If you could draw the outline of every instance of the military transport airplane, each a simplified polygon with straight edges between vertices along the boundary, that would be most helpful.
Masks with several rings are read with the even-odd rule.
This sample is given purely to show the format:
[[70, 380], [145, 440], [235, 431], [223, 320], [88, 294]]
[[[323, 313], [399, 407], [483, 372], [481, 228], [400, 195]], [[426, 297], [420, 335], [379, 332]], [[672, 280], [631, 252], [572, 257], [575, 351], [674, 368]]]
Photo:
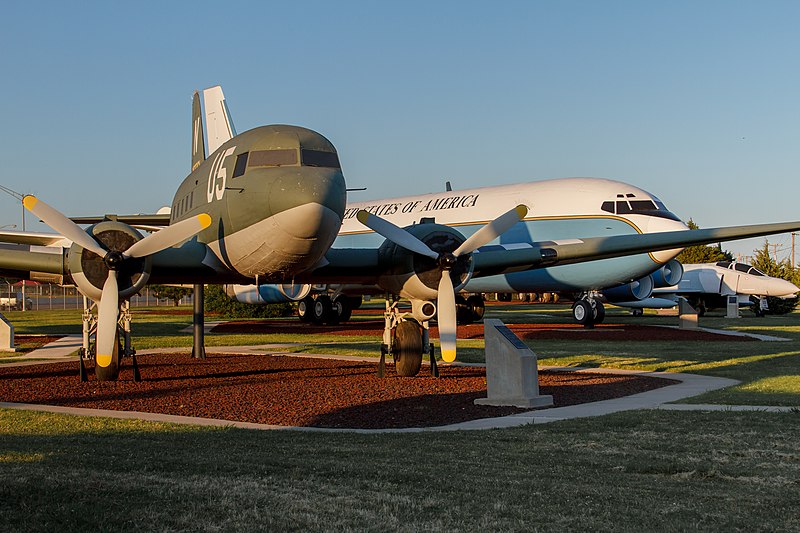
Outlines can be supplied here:
[[[225, 106], [220, 107], [211, 156], [205, 158], [205, 137], [199, 95], [195, 93], [193, 104], [192, 171], [178, 187], [169, 214], [68, 218], [37, 198], [25, 197], [25, 206], [73, 244], [67, 248], [36, 248], [43, 240], [0, 232], [0, 241], [23, 245], [23, 249], [0, 249], [0, 275], [73, 284], [97, 304], [95, 373], [99, 380], [118, 377], [120, 352], [118, 339], [126, 300], [149, 283], [195, 283], [195, 332], [202, 317], [196, 302], [202, 302], [202, 284], [273, 284], [287, 297], [299, 297], [298, 285], [325, 284], [356, 293], [368, 287], [388, 294], [381, 363], [387, 353], [393, 355], [400, 375], [416, 375], [425, 352], [434, 360], [427, 327], [437, 310], [442, 359], [452, 361], [456, 354], [456, 293], [472, 280], [558, 266], [574, 267], [585, 263], [581, 276], [599, 276], [613, 264], [633, 280], [667, 263], [681, 247], [798, 230], [800, 222], [704, 229], [689, 232], [663, 204], [641, 189], [616, 181], [583, 178], [547, 181], [356, 204], [346, 209], [346, 185], [335, 148], [324, 136], [305, 128], [283, 125], [263, 126], [235, 135]], [[145, 237], [133, 226], [164, 227]], [[410, 300], [410, 312], [397, 305], [400, 297]], [[630, 255], [633, 261], [615, 261]], [[93, 224], [84, 230], [76, 224]], [[314, 301], [324, 307], [325, 298]]]

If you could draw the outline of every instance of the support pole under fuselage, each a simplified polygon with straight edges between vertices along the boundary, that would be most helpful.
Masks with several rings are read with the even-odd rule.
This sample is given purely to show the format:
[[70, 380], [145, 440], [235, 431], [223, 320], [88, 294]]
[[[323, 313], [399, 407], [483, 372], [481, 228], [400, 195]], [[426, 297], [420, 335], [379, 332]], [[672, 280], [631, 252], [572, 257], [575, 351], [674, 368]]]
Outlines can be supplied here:
[[193, 305], [193, 357], [199, 359], [205, 359], [206, 356], [204, 346], [204, 284], [194, 284]]

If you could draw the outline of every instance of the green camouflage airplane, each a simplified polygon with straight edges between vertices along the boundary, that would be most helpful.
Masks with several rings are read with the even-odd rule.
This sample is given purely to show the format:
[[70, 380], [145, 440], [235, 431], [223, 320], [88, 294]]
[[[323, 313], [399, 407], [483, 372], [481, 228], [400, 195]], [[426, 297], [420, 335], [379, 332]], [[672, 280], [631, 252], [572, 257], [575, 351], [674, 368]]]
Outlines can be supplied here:
[[[0, 276], [73, 284], [97, 305], [95, 372], [97, 379], [117, 379], [121, 353], [119, 340], [122, 305], [148, 283], [195, 285], [195, 353], [202, 349], [202, 288], [203, 284], [277, 284], [289, 296], [293, 284], [341, 283], [379, 286], [388, 296], [381, 364], [385, 355], [392, 354], [402, 375], [416, 375], [425, 352], [435, 361], [428, 337], [428, 322], [437, 312], [442, 356], [447, 362], [456, 359], [456, 293], [469, 279], [602, 259], [658, 252], [693, 245], [798, 230], [800, 222], [682, 231], [661, 226], [657, 233], [636, 232], [609, 236], [550, 240], [544, 236], [524, 247], [490, 247], [474, 254], [524, 220], [530, 208], [505, 193], [485, 205], [476, 205], [479, 197], [435, 200], [436, 209], [471, 211], [469, 237], [457, 230], [468, 222], [439, 224], [424, 216], [402, 228], [384, 218], [392, 213], [361, 208], [355, 216], [364, 226], [362, 234], [382, 239], [369, 246], [331, 248], [345, 220], [346, 186], [336, 149], [324, 136], [306, 128], [284, 125], [263, 126], [236, 135], [219, 87], [205, 90], [207, 126], [202, 117], [199, 93], [194, 93], [192, 125], [192, 171], [179, 186], [168, 214], [68, 218], [37, 198], [25, 196], [24, 205], [60, 235], [0, 231], [0, 242], [17, 244], [0, 248]], [[411, 312], [400, 311], [395, 304], [397, 295], [411, 300]], [[145, 237], [136, 227], [155, 230]], [[611, 218], [597, 218], [604, 228]], [[206, 157], [206, 128], [210, 155]], [[85, 231], [77, 224], [91, 224]]]

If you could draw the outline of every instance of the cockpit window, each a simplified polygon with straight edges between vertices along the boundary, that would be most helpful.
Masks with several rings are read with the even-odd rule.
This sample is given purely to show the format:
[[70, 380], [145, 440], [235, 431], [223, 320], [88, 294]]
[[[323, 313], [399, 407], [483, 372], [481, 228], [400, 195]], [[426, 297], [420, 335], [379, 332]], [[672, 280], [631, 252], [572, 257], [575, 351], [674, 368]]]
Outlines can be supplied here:
[[655, 211], [658, 209], [654, 202], [650, 200], [631, 200], [630, 202], [633, 212], [640, 212]]
[[[671, 220], [680, 221], [678, 217], [669, 211], [664, 204], [657, 200], [645, 199], [647, 200], [623, 199], [624, 195], [617, 195], [617, 202], [607, 201], [602, 203], [601, 208], [605, 212], [615, 213], [619, 215], [630, 214], [639, 214], [669, 219]], [[628, 198], [634, 195], [627, 194]]]
[[729, 261], [722, 261], [716, 263], [716, 266], [724, 268], [730, 268], [731, 266], [731, 262]]
[[274, 150], [263, 150], [250, 152], [248, 164], [249, 167], [276, 166], [292, 166], [298, 164], [297, 153], [297, 149], [278, 149]]
[[248, 157], [248, 151], [237, 156], [236, 163], [235, 162], [234, 172], [232, 177], [235, 178], [240, 176], [244, 174], [246, 169]]
[[303, 166], [334, 168], [341, 168], [340, 165], [337, 154], [334, 152], [330, 152], [307, 149], [301, 149], [301, 157]]

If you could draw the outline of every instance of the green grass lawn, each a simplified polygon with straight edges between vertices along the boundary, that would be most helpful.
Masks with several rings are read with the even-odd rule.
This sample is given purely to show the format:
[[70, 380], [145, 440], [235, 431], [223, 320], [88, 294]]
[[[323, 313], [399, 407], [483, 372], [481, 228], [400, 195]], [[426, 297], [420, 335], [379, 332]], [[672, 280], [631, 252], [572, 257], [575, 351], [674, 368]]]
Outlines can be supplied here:
[[569, 531], [732, 530], [788, 531], [800, 529], [800, 414], [667, 412], [641, 411], [504, 430], [403, 434], [365, 434], [217, 429], [0, 410], [0, 509], [4, 531], [212, 531], [255, 530], [418, 531]]
[[[769, 413], [637, 411], [505, 430], [403, 434], [364, 434], [220, 429], [0, 410], [0, 513], [3, 531], [295, 530], [414, 531], [733, 530], [800, 530], [800, 411], [778, 414]], [[748, 318], [732, 321], [713, 316], [700, 319], [703, 326], [787, 337], [790, 342], [696, 343], [545, 341], [528, 342], [543, 364], [596, 366], [700, 373], [741, 379], [743, 385], [691, 399], [698, 402], [800, 405], [800, 313], [782, 317]], [[297, 342], [296, 351], [377, 355], [379, 338], [306, 334], [207, 336], [208, 345]], [[180, 333], [192, 320], [187, 315], [135, 315], [135, 346], [191, 346], [191, 334]], [[18, 333], [80, 332], [79, 312], [8, 313]], [[490, 306], [486, 316], [512, 322], [569, 322], [568, 306]], [[608, 320], [622, 323], [676, 324], [676, 318], [651, 315], [635, 318], [610, 307]], [[482, 361], [483, 341], [459, 341], [459, 359]]]

